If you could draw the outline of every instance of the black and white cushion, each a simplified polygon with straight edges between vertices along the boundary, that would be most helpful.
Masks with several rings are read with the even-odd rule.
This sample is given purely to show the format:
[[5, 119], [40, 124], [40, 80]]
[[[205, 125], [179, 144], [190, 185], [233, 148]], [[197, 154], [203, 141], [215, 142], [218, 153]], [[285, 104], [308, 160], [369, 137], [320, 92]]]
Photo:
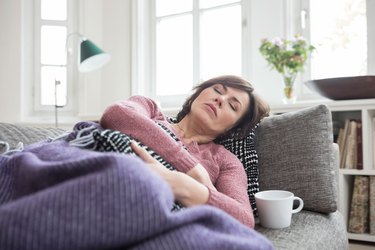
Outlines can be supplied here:
[[[131, 148], [130, 144], [132, 140], [137, 141], [137, 143], [149, 153], [152, 157], [158, 161], [167, 168], [172, 171], [176, 170], [171, 164], [166, 161], [159, 155], [154, 151], [147, 146], [144, 145], [138, 141], [133, 139], [127, 135], [117, 131], [107, 129], [102, 131], [95, 131], [92, 133], [94, 140], [94, 144], [92, 150], [103, 152], [113, 152], [129, 154], [135, 154]], [[175, 202], [172, 208], [173, 212], [183, 209], [183, 206], [177, 202]]]
[[228, 150], [235, 154], [241, 162], [244, 167], [247, 177], [247, 190], [251, 206], [253, 210], [254, 216], [257, 216], [257, 210], [255, 200], [255, 196], [254, 198], [255, 193], [259, 192], [259, 180], [258, 157], [257, 152], [255, 146], [255, 129], [259, 126], [257, 125], [251, 132], [249, 135], [242, 139], [235, 139], [231, 138], [218, 142], [222, 145]]

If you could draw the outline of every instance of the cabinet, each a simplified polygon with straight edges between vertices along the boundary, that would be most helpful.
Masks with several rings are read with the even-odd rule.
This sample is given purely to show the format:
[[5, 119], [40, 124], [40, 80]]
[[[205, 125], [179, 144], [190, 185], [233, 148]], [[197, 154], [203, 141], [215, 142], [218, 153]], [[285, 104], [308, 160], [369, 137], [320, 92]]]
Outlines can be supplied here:
[[[332, 113], [332, 118], [334, 129], [334, 136], [336, 139], [338, 127], [343, 127], [346, 119], [362, 119], [362, 149], [363, 169], [339, 169], [339, 209], [345, 219], [347, 226], [350, 212], [350, 207], [353, 189], [354, 177], [358, 175], [375, 176], [375, 126], [374, 122], [375, 116], [375, 99], [363, 99], [361, 100], [330, 101], [332, 100], [296, 102], [296, 104], [282, 105], [271, 105], [271, 112], [276, 114], [294, 111], [304, 108], [320, 104], [326, 104], [330, 109]], [[354, 240], [373, 242], [375, 242], [375, 235], [365, 234], [358, 234], [348, 233], [348, 238]]]

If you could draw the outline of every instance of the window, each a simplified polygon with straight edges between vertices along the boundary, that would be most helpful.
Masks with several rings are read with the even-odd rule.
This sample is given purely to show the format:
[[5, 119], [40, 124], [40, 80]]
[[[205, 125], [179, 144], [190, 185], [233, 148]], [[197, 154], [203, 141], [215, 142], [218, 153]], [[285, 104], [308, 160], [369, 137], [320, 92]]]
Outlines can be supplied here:
[[68, 60], [67, 54], [68, 48], [67, 39], [73, 28], [73, 1], [69, 0], [39, 0], [35, 2], [34, 10], [35, 12], [34, 43], [35, 51], [34, 58], [35, 60], [34, 67], [34, 111], [52, 110], [49, 107], [57, 105], [71, 110], [73, 106], [72, 96], [73, 96], [72, 84], [74, 67], [71, 64], [77, 63], [73, 60]]
[[135, 73], [133, 74], [134, 94], [144, 94], [160, 101], [163, 108], [179, 107], [194, 84], [220, 74], [237, 74], [247, 77], [270, 103], [276, 103], [277, 94], [273, 93], [275, 86], [273, 72], [264, 70], [258, 49], [262, 38], [283, 37], [291, 38], [296, 34], [301, 34], [317, 48], [307, 65], [304, 74], [299, 76], [298, 95], [300, 100], [322, 98], [305, 86], [302, 82], [312, 79], [353, 75], [375, 74], [375, 33], [369, 25], [375, 21], [375, 5], [373, 0], [335, 0], [329, 1], [317, 0], [277, 1], [271, 10], [264, 1], [206, 0], [135, 0], [134, 4], [138, 6], [137, 10], [147, 10], [142, 13], [136, 13], [135, 28], [139, 33], [134, 35], [134, 43], [137, 47], [134, 54], [137, 59]]
[[312, 59], [311, 64], [311, 70], [312, 78], [318, 79], [323, 78], [351, 76], [362, 75], [366, 75], [368, 66], [367, 27], [366, 0], [333, 0], [329, 1], [319, 0], [310, 1], [311, 24], [310, 28], [311, 42], [317, 48], [317, 52]]
[[206, 0], [185, 0], [181, 1], [171, 0], [155, 0], [154, 5], [154, 23], [155, 49], [151, 58], [155, 58], [153, 70], [154, 74], [154, 86], [151, 95], [162, 103], [164, 107], [182, 100], [184, 95], [190, 91], [195, 84], [221, 74], [232, 74], [241, 75], [242, 60], [241, 55], [242, 34], [241, 17], [241, 1], [231, 0], [210, 1]]

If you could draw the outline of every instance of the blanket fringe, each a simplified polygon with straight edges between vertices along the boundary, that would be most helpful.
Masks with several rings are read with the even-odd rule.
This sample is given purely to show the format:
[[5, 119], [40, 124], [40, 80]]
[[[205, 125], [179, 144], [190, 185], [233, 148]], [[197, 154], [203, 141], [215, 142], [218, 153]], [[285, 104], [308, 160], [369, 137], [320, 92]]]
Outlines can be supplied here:
[[59, 140], [66, 140], [72, 132], [70, 131], [68, 132], [66, 132], [56, 137], [52, 137], [48, 138], [48, 141], [53, 142]]
[[9, 143], [4, 141], [0, 141], [0, 145], [1, 145], [5, 146], [5, 150], [4, 153], [1, 154], [6, 155], [10, 155], [14, 153], [19, 152], [24, 150], [24, 144], [21, 142], [18, 143], [14, 149], [10, 149], [10, 147]]
[[87, 148], [91, 146], [89, 145], [93, 145], [90, 147], [94, 147], [95, 141], [93, 135], [93, 133], [98, 131], [98, 129], [94, 126], [90, 126], [86, 128], [84, 128], [77, 133], [76, 138], [68, 142], [72, 146], [74, 146], [83, 148]]

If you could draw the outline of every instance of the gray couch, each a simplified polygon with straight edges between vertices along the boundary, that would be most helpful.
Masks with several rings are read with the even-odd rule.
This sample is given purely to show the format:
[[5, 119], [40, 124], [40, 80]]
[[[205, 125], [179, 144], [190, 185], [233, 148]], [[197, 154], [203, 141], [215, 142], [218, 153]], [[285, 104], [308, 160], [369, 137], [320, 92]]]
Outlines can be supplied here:
[[[257, 224], [256, 229], [269, 238], [278, 249], [341, 249], [348, 249], [348, 240], [346, 234], [346, 226], [341, 214], [337, 210], [338, 188], [338, 148], [332, 139], [332, 125], [330, 112], [326, 106], [322, 105], [295, 112], [272, 116], [263, 120], [256, 132], [256, 147], [259, 158], [260, 190], [283, 189], [291, 191], [304, 200], [305, 206], [303, 211], [293, 215], [291, 226], [285, 229], [275, 230], [266, 229]], [[0, 123], [0, 141], [7, 141], [12, 149], [16, 147], [18, 142], [22, 141], [25, 146], [34, 142], [61, 134], [64, 130], [51, 128], [37, 128], [18, 126], [4, 123]], [[0, 152], [5, 149], [0, 147]]]
[[257, 225], [256, 229], [268, 237], [278, 249], [335, 249], [339, 250], [348, 249], [348, 242], [345, 223], [341, 213], [337, 211], [338, 201], [338, 187], [339, 153], [338, 145], [333, 142], [331, 113], [327, 106], [319, 105], [297, 111], [269, 117], [263, 120], [256, 132], [256, 144], [259, 160], [259, 170], [260, 190], [284, 189], [292, 192], [304, 200], [304, 209], [299, 213], [293, 215], [291, 227], [278, 230], [270, 230]]

